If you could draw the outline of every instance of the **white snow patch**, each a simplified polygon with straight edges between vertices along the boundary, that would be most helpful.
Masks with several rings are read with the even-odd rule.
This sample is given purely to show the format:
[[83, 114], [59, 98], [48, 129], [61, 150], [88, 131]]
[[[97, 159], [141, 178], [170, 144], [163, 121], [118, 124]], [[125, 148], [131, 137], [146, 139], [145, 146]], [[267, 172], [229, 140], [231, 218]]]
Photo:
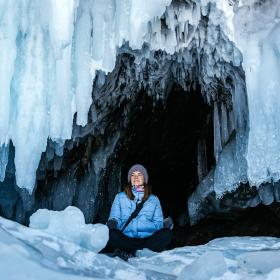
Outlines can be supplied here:
[[[30, 228], [39, 229], [45, 232], [69, 241], [71, 241], [92, 251], [97, 252], [103, 249], [106, 245], [109, 238], [109, 231], [107, 226], [102, 224], [85, 224], [84, 216], [81, 210], [73, 206], [69, 206], [63, 211], [53, 211], [45, 209], [40, 209], [35, 212], [30, 218]], [[54, 249], [58, 249], [55, 243], [47, 241], [44, 241], [44, 244]], [[69, 254], [74, 254], [76, 249], [71, 246], [67, 248]]]
[[[32, 229], [0, 217], [0, 263], [1, 279], [5, 280], [56, 279], [62, 280], [83, 279], [136, 279], [173, 280], [177, 279], [246, 280], [278, 280], [280, 273], [280, 239], [269, 237], [238, 237], [222, 238], [214, 240], [205, 245], [197, 246], [188, 246], [159, 253], [152, 253], [146, 250], [138, 252], [139, 257], [131, 258], [127, 263], [118, 258], [111, 258], [101, 254], [97, 254], [89, 248], [82, 247], [74, 241], [70, 241], [46, 232], [46, 230]], [[72, 246], [71, 253], [66, 249]]]

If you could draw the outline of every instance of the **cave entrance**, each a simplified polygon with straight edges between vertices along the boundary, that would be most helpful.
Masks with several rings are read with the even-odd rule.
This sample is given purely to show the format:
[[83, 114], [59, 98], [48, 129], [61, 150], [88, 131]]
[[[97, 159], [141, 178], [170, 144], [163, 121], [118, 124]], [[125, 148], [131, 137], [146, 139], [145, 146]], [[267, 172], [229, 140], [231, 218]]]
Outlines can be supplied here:
[[124, 185], [127, 179], [127, 171], [131, 165], [138, 163], [142, 164], [147, 168], [149, 176], [149, 181], [155, 194], [159, 197], [165, 217], [170, 215], [173, 219], [176, 226], [182, 213], [186, 213], [187, 207], [187, 197], [192, 192], [199, 182], [202, 176], [206, 175], [214, 163], [213, 150], [213, 131], [212, 110], [204, 101], [201, 94], [200, 88], [193, 89], [189, 92], [184, 92], [181, 87], [174, 85], [167, 98], [166, 102], [158, 101], [155, 106], [153, 99], [144, 92], [140, 92], [136, 101], [136, 108], [130, 119], [129, 131], [126, 134], [127, 139], [126, 151], [121, 158], [124, 165], [122, 171], [122, 185]]

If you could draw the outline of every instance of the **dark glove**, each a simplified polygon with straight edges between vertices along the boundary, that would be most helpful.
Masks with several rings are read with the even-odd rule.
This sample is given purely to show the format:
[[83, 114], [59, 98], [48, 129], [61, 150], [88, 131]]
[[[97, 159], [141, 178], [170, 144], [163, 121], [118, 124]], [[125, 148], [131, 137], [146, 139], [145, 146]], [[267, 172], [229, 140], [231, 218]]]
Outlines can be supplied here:
[[172, 219], [169, 215], [169, 217], [165, 218], [163, 224], [164, 228], [166, 228], [172, 230], [174, 226], [174, 224]]
[[108, 220], [107, 225], [109, 229], [116, 229], [117, 228], [117, 224], [118, 224], [117, 220], [113, 219], [109, 219], [111, 220]]

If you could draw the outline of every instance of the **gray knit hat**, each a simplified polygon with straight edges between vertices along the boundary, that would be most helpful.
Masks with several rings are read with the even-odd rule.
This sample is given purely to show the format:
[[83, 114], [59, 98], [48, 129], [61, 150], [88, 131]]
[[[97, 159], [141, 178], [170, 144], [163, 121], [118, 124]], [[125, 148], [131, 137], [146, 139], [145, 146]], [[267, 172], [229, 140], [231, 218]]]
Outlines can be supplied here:
[[148, 174], [146, 169], [143, 165], [137, 164], [134, 165], [129, 169], [128, 174], [128, 183], [130, 182], [132, 173], [136, 171], [141, 172], [144, 177], [144, 181], [147, 185], [148, 181]]

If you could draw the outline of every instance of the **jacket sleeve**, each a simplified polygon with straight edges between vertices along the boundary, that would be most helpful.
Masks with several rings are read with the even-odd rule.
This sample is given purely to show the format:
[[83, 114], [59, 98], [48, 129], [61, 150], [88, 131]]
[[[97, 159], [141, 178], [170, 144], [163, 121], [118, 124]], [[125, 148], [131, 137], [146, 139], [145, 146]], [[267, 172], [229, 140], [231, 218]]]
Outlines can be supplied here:
[[162, 229], [163, 227], [163, 215], [162, 210], [159, 199], [156, 196], [156, 206], [153, 218], [153, 221], [155, 225], [156, 231]]
[[154, 212], [153, 216], [151, 220], [146, 218], [145, 215], [142, 215], [141, 218], [139, 218], [137, 227], [138, 231], [142, 231], [153, 232], [160, 230], [162, 227], [163, 229], [163, 215], [160, 203], [158, 198], [156, 196], [154, 199]]
[[119, 195], [117, 194], [115, 197], [115, 198], [112, 205], [109, 217], [109, 221], [110, 219], [114, 219], [117, 220], [119, 226], [120, 224], [121, 218], [120, 214], [121, 215], [120, 203], [119, 199]]

